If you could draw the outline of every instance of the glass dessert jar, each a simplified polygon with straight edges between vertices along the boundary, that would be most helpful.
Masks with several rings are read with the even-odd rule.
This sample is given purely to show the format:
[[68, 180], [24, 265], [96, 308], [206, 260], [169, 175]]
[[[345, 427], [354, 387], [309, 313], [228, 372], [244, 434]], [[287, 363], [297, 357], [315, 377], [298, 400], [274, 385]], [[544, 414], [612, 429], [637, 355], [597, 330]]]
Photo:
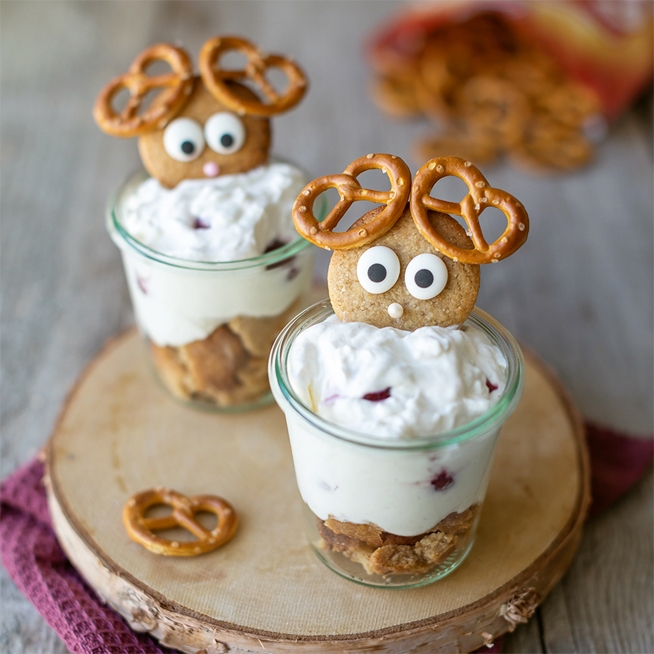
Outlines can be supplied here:
[[274, 340], [284, 325], [306, 305], [306, 298], [312, 282], [314, 249], [301, 237], [285, 244], [275, 243], [275, 249], [256, 257], [228, 262], [209, 262], [181, 259], [163, 254], [138, 241], [124, 228], [123, 211], [126, 200], [148, 176], [143, 172], [132, 176], [116, 193], [107, 209], [107, 228], [112, 239], [120, 249], [137, 324], [146, 341], [157, 376], [166, 388], [177, 398], [197, 407], [230, 411], [246, 410], [268, 404], [272, 399], [267, 378], [267, 361]]
[[273, 395], [286, 416], [298, 486], [305, 504], [309, 542], [320, 559], [331, 569], [345, 578], [370, 586], [405, 588], [427, 584], [443, 577], [460, 565], [471, 549], [490, 474], [495, 447], [502, 426], [519, 401], [524, 383], [522, 354], [515, 340], [503, 326], [482, 311], [476, 309], [464, 324], [479, 329], [500, 350], [507, 363], [506, 383], [497, 400], [486, 412], [461, 427], [428, 436], [402, 439], [382, 439], [326, 421], [300, 400], [289, 380], [288, 359], [294, 342], [301, 332], [333, 315], [329, 301], [323, 301], [307, 309], [288, 324], [274, 344], [269, 365], [269, 373]]

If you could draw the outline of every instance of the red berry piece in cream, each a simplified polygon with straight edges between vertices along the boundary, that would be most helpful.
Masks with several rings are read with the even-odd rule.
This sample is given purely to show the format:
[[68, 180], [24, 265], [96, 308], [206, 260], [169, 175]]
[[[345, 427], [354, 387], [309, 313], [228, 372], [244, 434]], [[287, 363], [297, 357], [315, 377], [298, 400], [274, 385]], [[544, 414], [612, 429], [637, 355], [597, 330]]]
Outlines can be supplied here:
[[210, 221], [204, 219], [199, 217], [195, 217], [193, 223], [193, 228], [197, 230], [198, 229], [208, 229], [212, 226], [211, 225]]
[[430, 483], [436, 491], [446, 490], [448, 488], [454, 483], [454, 478], [446, 469], [442, 469], [439, 473], [432, 478]]
[[287, 281], [291, 281], [297, 277], [297, 276], [300, 272], [299, 268], [295, 267], [292, 267], [289, 271], [287, 275]]
[[144, 295], [148, 295], [148, 285], [149, 279], [143, 277], [137, 273], [136, 277], [136, 281], [139, 288]]
[[267, 253], [273, 251], [286, 245], [286, 242], [282, 240], [278, 239], [275, 239], [269, 243], [266, 247], [263, 253]]
[[391, 386], [385, 389], [377, 392], [368, 393], [364, 395], [362, 399], [373, 402], [378, 402], [387, 399], [391, 396]]

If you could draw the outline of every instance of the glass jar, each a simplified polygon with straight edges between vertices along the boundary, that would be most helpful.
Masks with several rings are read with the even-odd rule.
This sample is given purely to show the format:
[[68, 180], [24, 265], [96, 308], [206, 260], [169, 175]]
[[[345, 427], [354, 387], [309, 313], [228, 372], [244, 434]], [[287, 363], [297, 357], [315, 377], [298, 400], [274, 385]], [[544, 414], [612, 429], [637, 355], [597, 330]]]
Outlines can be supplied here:
[[506, 385], [496, 403], [484, 414], [467, 424], [453, 430], [424, 437], [400, 440], [381, 440], [324, 420], [301, 401], [290, 386], [287, 368], [290, 349], [300, 332], [334, 314], [329, 301], [323, 301], [307, 309], [287, 325], [273, 345], [269, 367], [272, 392], [286, 418], [299, 490], [306, 506], [306, 529], [311, 546], [320, 559], [332, 570], [345, 578], [370, 586], [405, 588], [424, 585], [442, 578], [460, 565], [471, 549], [490, 474], [495, 447], [502, 425], [517, 405], [523, 389], [524, 362], [517, 342], [498, 322], [480, 310], [475, 310], [464, 324], [478, 327], [501, 350], [508, 364]]
[[289, 320], [305, 307], [312, 280], [315, 249], [301, 237], [260, 256], [242, 260], [217, 263], [180, 259], [157, 252], [132, 237], [123, 226], [122, 209], [126, 200], [148, 176], [143, 172], [131, 176], [110, 202], [107, 213], [107, 228], [112, 239], [120, 249], [137, 324], [146, 342], [158, 378], [175, 397], [195, 407], [240, 412], [272, 402], [267, 375], [267, 361], [274, 339]]

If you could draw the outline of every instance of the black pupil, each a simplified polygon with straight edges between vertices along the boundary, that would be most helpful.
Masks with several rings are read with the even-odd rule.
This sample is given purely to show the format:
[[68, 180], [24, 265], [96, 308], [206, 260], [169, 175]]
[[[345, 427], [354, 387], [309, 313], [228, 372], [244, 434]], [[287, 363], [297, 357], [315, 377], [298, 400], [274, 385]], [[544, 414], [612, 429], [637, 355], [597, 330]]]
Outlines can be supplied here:
[[182, 142], [181, 146], [181, 150], [186, 154], [189, 155], [193, 153], [195, 149], [195, 146], [192, 142], [187, 140], [187, 141]]
[[368, 272], [368, 276], [371, 281], [376, 283], [380, 283], [386, 278], [387, 274], [386, 268], [382, 264], [376, 263], [369, 267]]
[[433, 273], [426, 269], [420, 269], [415, 275], [415, 282], [418, 287], [423, 288], [427, 288], [433, 283], [434, 279]]
[[234, 143], [234, 138], [231, 134], [227, 133], [221, 136], [220, 141], [223, 147], [227, 148], [231, 147]]

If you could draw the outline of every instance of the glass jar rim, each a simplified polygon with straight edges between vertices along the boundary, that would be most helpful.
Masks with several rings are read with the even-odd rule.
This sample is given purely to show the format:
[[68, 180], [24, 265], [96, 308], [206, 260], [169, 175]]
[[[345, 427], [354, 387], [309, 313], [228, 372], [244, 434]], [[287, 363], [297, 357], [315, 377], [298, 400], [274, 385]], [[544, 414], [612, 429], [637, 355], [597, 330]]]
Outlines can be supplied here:
[[[141, 255], [148, 259], [164, 265], [190, 270], [224, 271], [257, 268], [270, 266], [294, 256], [311, 245], [307, 240], [300, 236], [286, 244], [269, 252], [253, 257], [231, 261], [215, 262], [184, 259], [164, 254], [140, 242], [128, 232], [122, 224], [119, 217], [121, 204], [127, 195], [138, 185], [150, 177], [144, 169], [140, 169], [129, 176], [117, 189], [110, 198], [106, 211], [106, 226], [111, 237], [119, 248], [124, 244]], [[272, 162], [290, 163], [274, 158]], [[320, 214], [325, 209], [319, 207]]]
[[293, 340], [300, 332], [334, 314], [329, 299], [314, 304], [296, 316], [278, 336], [273, 346], [269, 362], [269, 372], [272, 389], [279, 405], [281, 398], [305, 421], [320, 431], [344, 441], [377, 449], [412, 450], [432, 449], [459, 444], [482, 437], [498, 428], [514, 410], [521, 396], [524, 385], [524, 359], [517, 341], [501, 323], [482, 310], [476, 307], [465, 322], [481, 329], [492, 342], [499, 346], [507, 362], [507, 382], [497, 402], [480, 416], [460, 427], [430, 435], [405, 439], [379, 439], [363, 432], [356, 431], [326, 420], [315, 413], [303, 403], [293, 390], [286, 374], [288, 358]]

